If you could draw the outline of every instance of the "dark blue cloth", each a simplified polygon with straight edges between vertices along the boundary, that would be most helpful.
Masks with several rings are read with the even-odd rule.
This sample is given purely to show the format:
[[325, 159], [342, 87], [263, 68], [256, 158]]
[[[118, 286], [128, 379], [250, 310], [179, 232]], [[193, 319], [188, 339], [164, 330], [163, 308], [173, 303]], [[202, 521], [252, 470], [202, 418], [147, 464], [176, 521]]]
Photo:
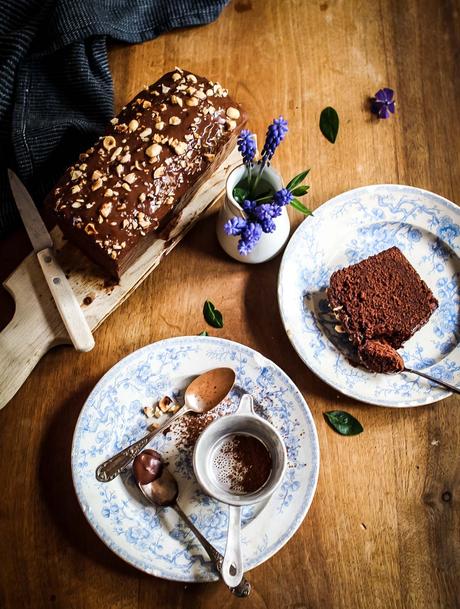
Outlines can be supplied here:
[[[153, 38], [173, 28], [204, 24], [215, 20], [228, 0], [0, 0], [0, 237], [4, 236], [18, 221], [18, 214], [8, 186], [6, 167], [13, 167], [39, 204], [66, 167], [74, 161], [78, 153], [93, 143], [113, 114], [113, 89], [107, 54], [108, 38], [135, 44]], [[171, 56], [171, 70], [176, 63]], [[161, 75], [152, 75], [152, 82]]]

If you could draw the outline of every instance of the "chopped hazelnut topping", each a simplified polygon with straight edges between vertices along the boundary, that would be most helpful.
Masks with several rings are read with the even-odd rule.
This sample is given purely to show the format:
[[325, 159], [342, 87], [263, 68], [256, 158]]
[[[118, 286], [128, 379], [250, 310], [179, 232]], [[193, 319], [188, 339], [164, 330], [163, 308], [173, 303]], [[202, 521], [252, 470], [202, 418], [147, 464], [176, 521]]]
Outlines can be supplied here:
[[181, 120], [179, 117], [175, 116], [171, 116], [169, 120], [169, 124], [175, 126], [181, 124]]
[[197, 89], [195, 87], [191, 86], [188, 86], [186, 90], [189, 95], [191, 96], [195, 93]]
[[157, 144], [153, 144], [146, 149], [146, 154], [151, 158], [158, 156], [161, 153], [162, 149], [161, 145]]
[[171, 99], [172, 104], [175, 104], [180, 106], [181, 107], [183, 106], [183, 102], [182, 98], [172, 94]]
[[139, 212], [138, 217], [138, 221], [141, 228], [147, 228], [149, 227], [151, 223], [149, 219], [147, 218], [143, 212]]
[[176, 82], [181, 79], [181, 75], [179, 73], [175, 72], [174, 74], [173, 72], [172, 78], [174, 82]]
[[129, 183], [127, 184], [132, 184], [135, 182], [136, 178], [136, 174], [134, 173], [130, 173], [123, 177], [125, 182]]
[[164, 84], [162, 84], [162, 92], [163, 94], [167, 94], [170, 90], [170, 87], [169, 87]]
[[201, 100], [206, 99], [206, 94], [201, 90], [197, 90], [194, 94], [194, 96]]
[[192, 98], [186, 100], [186, 105], [192, 107], [197, 106], [199, 102], [197, 98], [196, 97], [192, 97]]
[[180, 155], [184, 154], [187, 150], [187, 144], [184, 142], [178, 142], [174, 147], [176, 154]]
[[123, 183], [122, 185], [122, 189], [123, 188], [129, 192], [131, 191], [131, 188], [128, 183]]
[[97, 234], [98, 231], [97, 231], [95, 226], [94, 223], [88, 223], [85, 227], [84, 229], [87, 234], [90, 235]]
[[144, 202], [146, 198], [146, 194], [144, 193], [140, 193], [138, 197], [139, 202], [143, 203]]
[[236, 128], [237, 124], [235, 120], [228, 120], [226, 123], [229, 129], [230, 130], [234, 130]]
[[121, 146], [120, 146], [116, 148], [112, 155], [110, 160], [113, 161], [121, 154], [123, 149], [122, 148]]
[[162, 177], [165, 173], [165, 169], [163, 165], [162, 165], [155, 169], [155, 170], [153, 174], [153, 177], [156, 178]]
[[116, 167], [116, 172], [119, 178], [120, 177], [123, 175], [124, 170], [124, 166], [122, 164], [118, 164]]
[[103, 147], [108, 151], [112, 149], [116, 145], [116, 141], [114, 137], [112, 136], [105, 136], [103, 140]]
[[155, 124], [155, 128], [160, 131], [164, 129], [165, 125], [166, 124], [162, 121], [160, 121]]
[[102, 178], [103, 174], [98, 170], [95, 170], [92, 175], [92, 181], [96, 181], [97, 179]]
[[98, 178], [92, 185], [91, 187], [92, 191], [98, 190], [98, 189], [102, 187], [103, 183], [101, 178]]
[[128, 127], [129, 131], [132, 132], [136, 130], [139, 126], [139, 122], [137, 120], [133, 119], [132, 119], [129, 124]]
[[188, 74], [186, 77], [186, 78], [188, 82], [197, 83], [197, 79], [195, 75], [191, 74]]
[[107, 218], [110, 214], [112, 210], [113, 204], [112, 206], [112, 202], [108, 201], [109, 202], [105, 202], [100, 206], [99, 211], [99, 213], [105, 218]]
[[114, 194], [112, 189], [108, 188], [109, 189], [106, 189], [104, 193], [104, 197], [112, 197], [113, 195]]
[[147, 127], [140, 133], [140, 137], [142, 138], [146, 138], [151, 135], [152, 131], [153, 130], [149, 127]]
[[147, 109], [151, 107], [151, 102], [148, 100], [144, 100], [142, 104], [142, 107], [145, 109]]
[[74, 181], [78, 179], [82, 176], [82, 172], [78, 170], [73, 170], [71, 173], [71, 180]]
[[79, 208], [81, 207], [81, 203], [77, 202], [73, 202], [71, 206], [73, 208]]
[[116, 117], [115, 117], [113, 118], [112, 118], [110, 122], [111, 122], [112, 125], [116, 125], [119, 121], [120, 120]]
[[233, 107], [228, 107], [230, 108], [227, 108], [226, 115], [231, 119], [237, 120], [240, 116], [240, 114], [239, 110]]
[[206, 92], [206, 95], [209, 97], [214, 95], [214, 91], [212, 89], [208, 89]]
[[123, 157], [120, 158], [120, 162], [123, 163], [129, 163], [131, 160], [131, 155], [128, 151], [127, 153], [125, 153]]

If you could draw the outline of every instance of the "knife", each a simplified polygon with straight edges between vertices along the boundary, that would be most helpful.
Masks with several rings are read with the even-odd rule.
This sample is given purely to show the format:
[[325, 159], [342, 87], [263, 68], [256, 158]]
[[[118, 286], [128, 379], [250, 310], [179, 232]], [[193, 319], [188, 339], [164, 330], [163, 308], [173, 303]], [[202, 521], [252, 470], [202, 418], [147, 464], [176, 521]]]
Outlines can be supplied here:
[[73, 344], [78, 351], [90, 351], [94, 346], [95, 342], [85, 317], [66, 277], [55, 257], [53, 249], [53, 242], [31, 197], [24, 185], [12, 170], [8, 169], [9, 180], [11, 189], [19, 212], [37, 257], [47, 283], [63, 322]]

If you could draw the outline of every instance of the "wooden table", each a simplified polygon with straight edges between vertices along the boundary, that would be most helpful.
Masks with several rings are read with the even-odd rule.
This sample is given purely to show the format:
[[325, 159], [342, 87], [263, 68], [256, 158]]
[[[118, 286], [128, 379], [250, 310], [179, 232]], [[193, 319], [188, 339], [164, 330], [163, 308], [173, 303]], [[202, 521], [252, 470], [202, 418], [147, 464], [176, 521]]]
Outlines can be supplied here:
[[[67, 347], [56, 348], [42, 360], [18, 394], [0, 414], [0, 607], [7, 609], [31, 608], [94, 609], [256, 607], [296, 609], [363, 608], [460, 608], [460, 448], [459, 399], [451, 398], [431, 406], [401, 410], [368, 406], [339, 395], [307, 370], [292, 348], [282, 328], [276, 300], [277, 275], [280, 259], [258, 266], [239, 265], [225, 256], [216, 243], [214, 210], [96, 333], [96, 347], [90, 354], [80, 354]], [[245, 343], [271, 358], [288, 373], [306, 397], [317, 424], [321, 448], [321, 469], [317, 492], [307, 518], [292, 540], [274, 557], [250, 574], [255, 587], [251, 598], [243, 602], [230, 596], [221, 584], [186, 585], [159, 580], [136, 571], [112, 554], [90, 529], [75, 499], [70, 474], [70, 448], [73, 429], [82, 404], [98, 379], [121, 358], [139, 347], [166, 337], [198, 333], [206, 327], [201, 312], [204, 299], [211, 299], [225, 315], [225, 329], [210, 333]], [[436, 0], [354, 0], [234, 0], [213, 25], [168, 34], [141, 46], [118, 46], [110, 52], [118, 107], [176, 63], [225, 83], [250, 112], [252, 128], [262, 136], [266, 125], [280, 112], [290, 120], [290, 134], [275, 163], [287, 177], [307, 167], [312, 167], [309, 204], [315, 207], [344, 190], [371, 183], [405, 183], [432, 190], [454, 201], [460, 198], [459, 144], [460, 140], [459, 101], [460, 3]], [[365, 433], [351, 439], [338, 436], [323, 422], [322, 411], [337, 407], [350, 411], [363, 422]], [[388, 121], [373, 121], [367, 110], [367, 98], [384, 85], [396, 89], [397, 114]], [[338, 109], [342, 124], [336, 145], [329, 144], [318, 131], [319, 112], [328, 104]], [[16, 234], [1, 246], [3, 275], [16, 265], [29, 248], [24, 234]], [[1, 295], [5, 317], [7, 298]], [[294, 212], [292, 225], [302, 219]]]

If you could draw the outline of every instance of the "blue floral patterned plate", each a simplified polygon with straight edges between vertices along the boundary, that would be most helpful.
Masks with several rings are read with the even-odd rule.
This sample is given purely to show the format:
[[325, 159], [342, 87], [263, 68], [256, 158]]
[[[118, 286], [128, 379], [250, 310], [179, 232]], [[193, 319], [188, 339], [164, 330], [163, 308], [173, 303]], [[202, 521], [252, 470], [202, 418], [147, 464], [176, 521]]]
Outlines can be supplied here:
[[336, 320], [330, 314], [325, 292], [332, 272], [393, 246], [399, 247], [431, 289], [439, 302], [439, 306], [426, 325], [406, 343], [401, 353], [408, 367], [422, 370], [456, 385], [460, 385], [460, 350], [458, 346], [460, 337], [460, 208], [438, 195], [421, 189], [398, 185], [374, 185], [349, 191], [328, 201], [300, 225], [285, 250], [279, 274], [278, 296], [282, 319], [289, 338], [303, 361], [324, 381], [344, 394], [364, 402], [391, 407], [417, 406], [434, 402], [449, 396], [448, 392], [417, 376], [405, 373], [394, 375], [375, 374], [349, 364], [350, 344], [346, 336], [335, 331]]
[[[189, 530], [170, 508], [156, 510], [140, 495], [130, 472], [107, 484], [99, 483], [95, 477], [95, 468], [104, 460], [145, 433], [147, 423], [142, 407], [156, 402], [162, 395], [174, 395], [180, 403], [184, 389], [194, 376], [206, 370], [221, 366], [231, 366], [237, 373], [236, 387], [218, 408], [223, 413], [235, 410], [242, 392], [249, 392], [253, 395], [258, 413], [269, 420], [282, 434], [287, 448], [289, 467], [279, 490], [262, 506], [244, 508], [243, 514], [243, 552], [246, 570], [259, 565], [279, 550], [297, 530], [307, 513], [315, 491], [319, 468], [319, 449], [315, 425], [307, 404], [294, 384], [280, 368], [252, 349], [224, 339], [197, 336], [173, 338], [161, 341], [134, 352], [109, 370], [96, 386], [84, 405], [75, 429], [72, 451], [72, 471], [75, 489], [84, 514], [100, 538], [119, 556], [139, 569], [162, 578], [184, 581], [199, 582], [217, 580], [217, 575], [204, 551]], [[158, 435], [150, 445], [161, 452], [178, 479], [180, 491], [179, 504], [212, 543], [222, 552], [225, 547], [228, 508], [201, 493], [194, 478], [192, 464], [192, 450], [184, 440], [181, 426], [173, 427], [168, 435]]]

